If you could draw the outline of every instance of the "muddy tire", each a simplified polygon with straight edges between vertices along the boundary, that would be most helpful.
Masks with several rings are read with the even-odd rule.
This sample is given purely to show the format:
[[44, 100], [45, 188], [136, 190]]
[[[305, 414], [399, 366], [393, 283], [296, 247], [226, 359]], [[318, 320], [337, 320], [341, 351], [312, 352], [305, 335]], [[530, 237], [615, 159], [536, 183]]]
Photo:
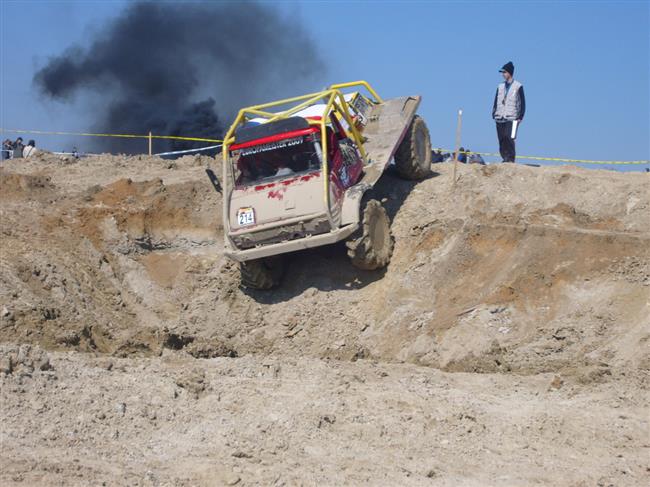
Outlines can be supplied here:
[[423, 119], [416, 115], [408, 129], [406, 134], [395, 155], [395, 163], [398, 174], [403, 178], [411, 180], [419, 180], [425, 178], [430, 172], [432, 155], [430, 137], [428, 129]]
[[385, 267], [389, 263], [393, 249], [393, 240], [390, 229], [390, 222], [387, 213], [378, 200], [369, 200], [362, 208], [360, 227], [346, 243], [348, 250], [348, 254], [354, 266], [366, 270], [373, 270]]
[[284, 271], [284, 260], [278, 256], [272, 258], [258, 259], [240, 263], [240, 277], [241, 285], [246, 288], [264, 290], [270, 289], [277, 286], [280, 282]]

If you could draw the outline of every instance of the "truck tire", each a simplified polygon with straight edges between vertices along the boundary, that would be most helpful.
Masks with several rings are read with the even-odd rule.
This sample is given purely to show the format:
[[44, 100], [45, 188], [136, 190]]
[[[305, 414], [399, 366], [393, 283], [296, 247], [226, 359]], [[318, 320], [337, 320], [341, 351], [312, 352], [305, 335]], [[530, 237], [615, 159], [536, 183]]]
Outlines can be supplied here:
[[267, 290], [277, 286], [280, 282], [284, 271], [284, 260], [280, 257], [274, 257], [270, 258], [258, 259], [240, 263], [240, 280], [243, 287], [252, 289]]
[[403, 178], [411, 180], [419, 180], [425, 178], [430, 172], [432, 155], [430, 137], [428, 129], [424, 121], [420, 116], [416, 115], [408, 129], [406, 134], [395, 155], [395, 163], [398, 174]]
[[379, 201], [373, 199], [368, 201], [362, 207], [360, 227], [346, 243], [348, 250], [348, 254], [354, 266], [364, 270], [373, 270], [385, 267], [390, 261], [393, 249], [393, 240], [390, 229], [390, 222], [387, 213]]

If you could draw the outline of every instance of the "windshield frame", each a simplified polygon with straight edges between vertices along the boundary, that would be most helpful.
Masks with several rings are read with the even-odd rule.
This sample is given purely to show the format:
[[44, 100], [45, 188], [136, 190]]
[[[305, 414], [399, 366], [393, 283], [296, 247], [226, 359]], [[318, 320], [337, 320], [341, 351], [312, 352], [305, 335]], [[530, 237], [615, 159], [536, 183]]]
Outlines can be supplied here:
[[[310, 127], [305, 129], [282, 133], [231, 146], [229, 155], [235, 188], [243, 188], [268, 184], [280, 180], [292, 178], [311, 173], [322, 171], [322, 154], [319, 127]], [[292, 146], [302, 146], [309, 143], [309, 151], [313, 150], [313, 158], [304, 170], [295, 171], [291, 168], [289, 160], [282, 166], [274, 161], [264, 162], [268, 169], [280, 171], [283, 166], [292, 172], [264, 176], [260, 175], [253, 179], [244, 178], [242, 164], [249, 161], [241, 161], [241, 157], [254, 157], [261, 154], [282, 151], [290, 151]], [[257, 171], [261, 169], [259, 164], [263, 161], [258, 161]], [[256, 148], [264, 148], [256, 152]]]

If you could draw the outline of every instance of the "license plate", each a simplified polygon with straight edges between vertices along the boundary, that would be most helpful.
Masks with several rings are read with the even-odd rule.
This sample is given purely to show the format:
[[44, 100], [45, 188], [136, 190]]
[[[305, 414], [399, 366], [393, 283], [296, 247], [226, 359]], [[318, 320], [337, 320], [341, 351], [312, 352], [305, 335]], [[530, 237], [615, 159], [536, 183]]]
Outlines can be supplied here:
[[249, 207], [250, 208], [242, 208], [238, 210], [237, 214], [238, 222], [239, 226], [245, 226], [255, 224], [255, 216], [254, 209]]

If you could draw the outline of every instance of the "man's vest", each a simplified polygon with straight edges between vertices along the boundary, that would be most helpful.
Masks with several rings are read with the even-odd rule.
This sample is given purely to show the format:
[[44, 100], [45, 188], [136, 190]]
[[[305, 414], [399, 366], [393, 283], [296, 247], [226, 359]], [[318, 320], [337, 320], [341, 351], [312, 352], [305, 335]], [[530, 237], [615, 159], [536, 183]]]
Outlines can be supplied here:
[[513, 80], [506, 95], [505, 83], [498, 84], [497, 103], [494, 116], [495, 120], [506, 120], [511, 121], [516, 120], [520, 110], [520, 100], [518, 93], [522, 85], [518, 81]]

